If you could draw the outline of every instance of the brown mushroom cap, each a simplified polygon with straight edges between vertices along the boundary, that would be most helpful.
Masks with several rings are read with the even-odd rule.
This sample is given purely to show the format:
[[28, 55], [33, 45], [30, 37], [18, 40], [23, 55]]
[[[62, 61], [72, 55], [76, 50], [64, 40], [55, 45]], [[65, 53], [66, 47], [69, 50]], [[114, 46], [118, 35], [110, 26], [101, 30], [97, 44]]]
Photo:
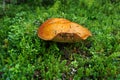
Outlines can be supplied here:
[[41, 39], [46, 40], [50, 40], [58, 42], [79, 42], [80, 40], [84, 40], [88, 38], [86, 37], [92, 36], [90, 31], [86, 28], [85, 28], [78, 24], [62, 18], [52, 18], [46, 21], [39, 27], [38, 31], [38, 35]]

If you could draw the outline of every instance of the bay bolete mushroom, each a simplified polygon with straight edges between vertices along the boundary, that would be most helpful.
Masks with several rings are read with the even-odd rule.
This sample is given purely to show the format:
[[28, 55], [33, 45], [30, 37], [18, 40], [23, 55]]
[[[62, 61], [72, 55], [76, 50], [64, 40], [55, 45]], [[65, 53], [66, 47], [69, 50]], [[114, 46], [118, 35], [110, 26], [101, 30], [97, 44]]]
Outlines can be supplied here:
[[92, 36], [91, 32], [86, 28], [85, 28], [82, 26], [74, 22], [72, 22], [66, 19], [62, 18], [53, 18], [49, 19], [42, 24], [39, 28], [38, 31], [38, 35], [41, 39], [45, 40], [49, 40], [59, 42], [68, 42], [66, 43], [75, 42], [79, 42], [79, 41], [87, 39], [87, 37]]

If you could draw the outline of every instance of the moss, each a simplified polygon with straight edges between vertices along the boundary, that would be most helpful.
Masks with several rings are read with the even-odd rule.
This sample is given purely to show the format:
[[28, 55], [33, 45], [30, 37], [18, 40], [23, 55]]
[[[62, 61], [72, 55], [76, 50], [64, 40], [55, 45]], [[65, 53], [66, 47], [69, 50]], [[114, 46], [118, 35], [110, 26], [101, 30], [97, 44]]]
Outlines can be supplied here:
[[[120, 21], [119, 10], [120, 6], [119, 5], [119, 1], [117, 2], [110, 2], [113, 0], [104, 1], [94, 0], [88, 1], [90, 0], [80, 0], [76, 1], [68, 0], [70, 1], [62, 0], [58, 0], [51, 3], [45, 3], [41, 0], [39, 0], [40, 4], [44, 4], [45, 5], [39, 5], [34, 2], [34, 5], [29, 6], [32, 3], [26, 2], [26, 4], [21, 4], [17, 5], [13, 4], [6, 5], [6, 7], [9, 6], [8, 10], [2, 16], [0, 20], [0, 79], [2, 80], [7, 79], [34, 80], [42, 79], [49, 80], [63, 79], [67, 80], [72, 79], [78, 80], [81, 79], [119, 79], [120, 75], [120, 39], [119, 34], [120, 36]], [[76, 43], [71, 44], [65, 43], [58, 43], [50, 41], [44, 41], [38, 38], [37, 34], [37, 30], [40, 25], [46, 20], [52, 17], [60, 17], [68, 19], [82, 25], [86, 27], [91, 31], [93, 36], [89, 38], [85, 41], [83, 41]], [[46, 5], [49, 4], [48, 6]]]

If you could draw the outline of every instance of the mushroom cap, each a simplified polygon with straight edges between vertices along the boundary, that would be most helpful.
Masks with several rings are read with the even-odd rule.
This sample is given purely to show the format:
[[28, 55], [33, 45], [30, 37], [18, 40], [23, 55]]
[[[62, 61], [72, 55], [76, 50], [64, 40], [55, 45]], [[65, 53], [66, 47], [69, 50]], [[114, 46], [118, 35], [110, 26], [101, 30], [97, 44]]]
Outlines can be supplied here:
[[46, 40], [50, 40], [58, 42], [69, 42], [67, 43], [72, 42], [79, 42], [80, 40], [84, 40], [88, 38], [86, 37], [92, 36], [91, 32], [86, 28], [85, 28], [82, 26], [76, 23], [70, 21], [66, 19], [60, 18], [52, 18], [50, 19], [49, 19], [46, 21], [39, 27], [38, 31], [38, 35], [41, 39]]

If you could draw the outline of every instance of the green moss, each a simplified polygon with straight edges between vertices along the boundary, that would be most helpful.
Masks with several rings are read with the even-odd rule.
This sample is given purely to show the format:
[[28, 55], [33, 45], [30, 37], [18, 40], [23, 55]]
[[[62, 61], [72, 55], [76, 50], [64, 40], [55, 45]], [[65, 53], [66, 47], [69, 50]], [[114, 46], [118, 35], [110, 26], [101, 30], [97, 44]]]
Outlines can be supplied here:
[[[37, 3], [33, 1], [34, 5], [30, 5], [31, 3], [26, 2], [26, 4], [6, 4], [6, 9], [7, 9], [2, 16], [0, 20], [0, 79], [3, 80], [7, 79], [16, 80], [54, 80], [58, 79], [62, 80], [63, 79], [67, 80], [72, 79], [78, 80], [89, 79], [94, 80], [101, 79], [119, 79], [120, 75], [120, 36], [119, 38], [120, 32], [120, 18], [119, 13], [120, 5], [119, 7], [120, 2], [116, 0], [115, 1], [111, 0], [104, 1], [96, 0], [81, 0], [75, 1], [69, 0], [53, 0], [53, 2], [49, 3], [45, 1], [45, 3], [43, 0], [39, 0], [40, 4], [40, 5]], [[76, 43], [71, 44], [65, 43], [58, 43], [50, 41], [45, 41], [38, 38], [37, 34], [37, 30], [40, 25], [47, 19], [53, 17], [60, 17], [68, 19], [82, 25], [86, 27], [91, 31], [93, 36], [88, 38], [87, 40]]]

